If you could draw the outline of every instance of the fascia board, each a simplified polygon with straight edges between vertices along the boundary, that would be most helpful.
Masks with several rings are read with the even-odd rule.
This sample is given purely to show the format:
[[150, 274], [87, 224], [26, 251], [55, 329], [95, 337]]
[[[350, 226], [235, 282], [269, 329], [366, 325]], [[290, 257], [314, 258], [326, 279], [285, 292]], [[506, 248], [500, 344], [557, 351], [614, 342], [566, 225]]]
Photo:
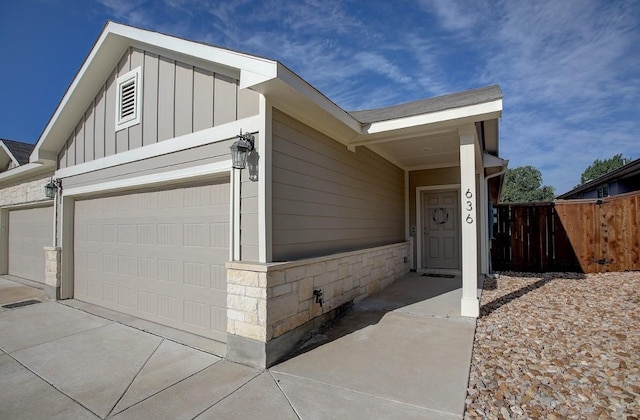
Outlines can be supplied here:
[[110, 22], [106, 29], [110, 33], [120, 36], [127, 39], [131, 42], [136, 42], [162, 48], [169, 51], [174, 51], [182, 54], [234, 68], [247, 70], [259, 74], [275, 76], [276, 62], [271, 60], [247, 54], [201, 43], [155, 32], [136, 28], [112, 22]]
[[505, 162], [509, 162], [504, 160], [499, 157], [494, 156], [488, 153], [484, 152], [483, 155], [483, 167], [485, 168], [496, 167], [501, 167], [505, 166]]
[[337, 120], [351, 129], [356, 134], [362, 132], [362, 124], [341, 108], [330, 100], [316, 89], [282, 64], [278, 63], [278, 78], [300, 94], [306, 99], [332, 116]]
[[[277, 76], [276, 62], [274, 61], [191, 41], [115, 23], [109, 22], [99, 37], [59, 104], [40, 137], [30, 157], [30, 162], [38, 162], [44, 159], [41, 148], [56, 153], [61, 148], [81, 114], [95, 94], [98, 87], [106, 78], [122, 54], [130, 45], [145, 46], [165, 50], [201, 60], [213, 62], [226, 67], [239, 69], [242, 77], [243, 70], [255, 82], [260, 77], [267, 79]], [[241, 78], [241, 84], [248, 85], [244, 83]]]
[[0, 174], [0, 183], [7, 181], [15, 181], [20, 179], [29, 177], [39, 172], [46, 170], [55, 170], [55, 167], [52, 162], [44, 163], [28, 163]]
[[460, 120], [472, 122], [489, 119], [500, 118], [502, 110], [502, 99], [493, 101], [464, 107], [456, 108], [425, 114], [372, 123], [367, 128], [363, 129], [363, 134], [373, 134], [425, 125], [456, 121]]

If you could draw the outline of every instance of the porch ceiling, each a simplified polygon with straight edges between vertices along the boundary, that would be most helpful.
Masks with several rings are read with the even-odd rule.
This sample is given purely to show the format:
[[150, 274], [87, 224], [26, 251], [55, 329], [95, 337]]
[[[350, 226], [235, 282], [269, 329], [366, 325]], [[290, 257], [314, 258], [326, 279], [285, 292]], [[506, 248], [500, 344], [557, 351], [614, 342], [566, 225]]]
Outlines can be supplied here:
[[457, 166], [459, 161], [459, 138], [457, 130], [428, 135], [426, 134], [417, 135], [401, 138], [391, 138], [385, 141], [367, 145], [370, 149], [379, 154], [403, 169], [407, 170], [424, 168], [439, 167]]

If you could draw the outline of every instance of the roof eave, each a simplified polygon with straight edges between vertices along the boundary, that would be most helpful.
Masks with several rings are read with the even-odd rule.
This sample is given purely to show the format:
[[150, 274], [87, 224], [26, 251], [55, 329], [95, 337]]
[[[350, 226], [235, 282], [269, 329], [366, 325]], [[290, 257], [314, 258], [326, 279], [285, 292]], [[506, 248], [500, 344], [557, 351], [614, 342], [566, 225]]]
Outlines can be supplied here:
[[311, 85], [281, 63], [277, 65], [277, 77], [261, 80], [256, 79], [257, 83], [245, 86], [264, 95], [271, 101], [272, 105], [286, 113], [293, 116], [306, 124], [346, 145], [352, 138], [361, 133], [362, 124], [316, 89]]
[[51, 162], [47, 162], [45, 163], [28, 163], [5, 172], [0, 173], [0, 184], [7, 182], [14, 182], [23, 179], [29, 178], [41, 172], [50, 171], [55, 171], [55, 165]]
[[471, 122], [475, 122], [499, 118], [502, 113], [502, 98], [488, 102], [417, 115], [371, 123], [363, 127], [363, 134], [375, 134], [388, 131], [399, 130], [406, 128], [425, 125], [433, 125], [454, 122], [463, 124]]

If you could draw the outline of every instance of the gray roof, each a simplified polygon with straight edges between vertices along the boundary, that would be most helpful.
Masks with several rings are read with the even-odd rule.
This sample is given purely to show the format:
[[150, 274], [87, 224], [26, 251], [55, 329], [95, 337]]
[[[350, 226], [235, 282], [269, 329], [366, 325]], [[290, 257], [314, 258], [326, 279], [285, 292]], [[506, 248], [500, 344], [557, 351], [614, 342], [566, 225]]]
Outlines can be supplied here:
[[377, 109], [357, 111], [350, 111], [349, 114], [362, 123], [370, 123], [430, 113], [484, 103], [504, 98], [503, 93], [498, 85], [492, 85], [487, 87], [420, 100], [413, 102]]
[[19, 166], [25, 164], [29, 162], [29, 158], [35, 146], [34, 144], [25, 143], [11, 140], [4, 139], [0, 139], [0, 140], [9, 150], [13, 156], [18, 162]]

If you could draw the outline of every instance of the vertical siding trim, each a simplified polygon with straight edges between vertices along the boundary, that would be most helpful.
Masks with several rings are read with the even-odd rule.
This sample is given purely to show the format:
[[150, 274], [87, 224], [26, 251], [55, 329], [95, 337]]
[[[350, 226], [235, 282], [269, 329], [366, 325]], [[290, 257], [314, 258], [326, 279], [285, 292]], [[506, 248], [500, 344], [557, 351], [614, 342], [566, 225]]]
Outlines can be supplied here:
[[158, 140], [158, 114], [159, 110], [158, 105], [158, 96], [159, 56], [145, 51], [143, 71], [143, 81], [142, 126], [142, 146], [156, 143]]
[[94, 128], [94, 157], [97, 159], [105, 156], [105, 146], [104, 142], [105, 136], [105, 85], [103, 85], [100, 90], [95, 99]]
[[241, 259], [241, 215], [241, 175], [239, 169], [232, 168], [231, 173], [232, 209], [231, 213], [232, 221], [231, 225], [232, 229], [231, 236], [233, 245], [232, 248], [233, 252], [232, 261], [240, 261]]
[[199, 68], [194, 68], [193, 99], [193, 130], [194, 132], [213, 127], [213, 92], [214, 78], [213, 73], [207, 71]]
[[94, 156], [95, 126], [95, 120], [94, 116], [95, 112], [95, 101], [92, 101], [90, 106], [84, 117], [85, 123], [85, 142], [84, 147], [85, 153], [84, 158], [84, 162], [94, 160]]
[[193, 66], [188, 65], [180, 62], [176, 62], [175, 73], [174, 118], [175, 118], [174, 127], [174, 137], [193, 132], [193, 85], [194, 75]]
[[116, 151], [115, 118], [115, 96], [116, 88], [115, 84], [116, 76], [116, 70], [114, 70], [109, 77], [105, 86], [105, 156], [115, 155]]
[[174, 99], [175, 93], [175, 62], [167, 58], [160, 56], [159, 61], [158, 92], [158, 142], [174, 137], [174, 111], [175, 103]]
[[258, 151], [261, 158], [261, 163], [258, 168], [258, 224], [259, 246], [259, 261], [263, 263], [272, 262], [272, 165], [272, 126], [273, 116], [271, 104], [264, 95], [259, 94], [259, 115], [261, 116], [260, 125], [260, 140], [258, 143]]
[[143, 66], [144, 58], [144, 53], [142, 50], [135, 48], [130, 49], [129, 71], [139, 67], [143, 68], [140, 74], [141, 84], [137, 87], [142, 90], [142, 95], [138, 95], [138, 99], [141, 103], [140, 115], [141, 117], [139, 123], [132, 126], [127, 129], [128, 135], [128, 150], [134, 149], [142, 146], [143, 142], [142, 140], [143, 136], [143, 122], [144, 102], [143, 98], [144, 92], [144, 70]]

